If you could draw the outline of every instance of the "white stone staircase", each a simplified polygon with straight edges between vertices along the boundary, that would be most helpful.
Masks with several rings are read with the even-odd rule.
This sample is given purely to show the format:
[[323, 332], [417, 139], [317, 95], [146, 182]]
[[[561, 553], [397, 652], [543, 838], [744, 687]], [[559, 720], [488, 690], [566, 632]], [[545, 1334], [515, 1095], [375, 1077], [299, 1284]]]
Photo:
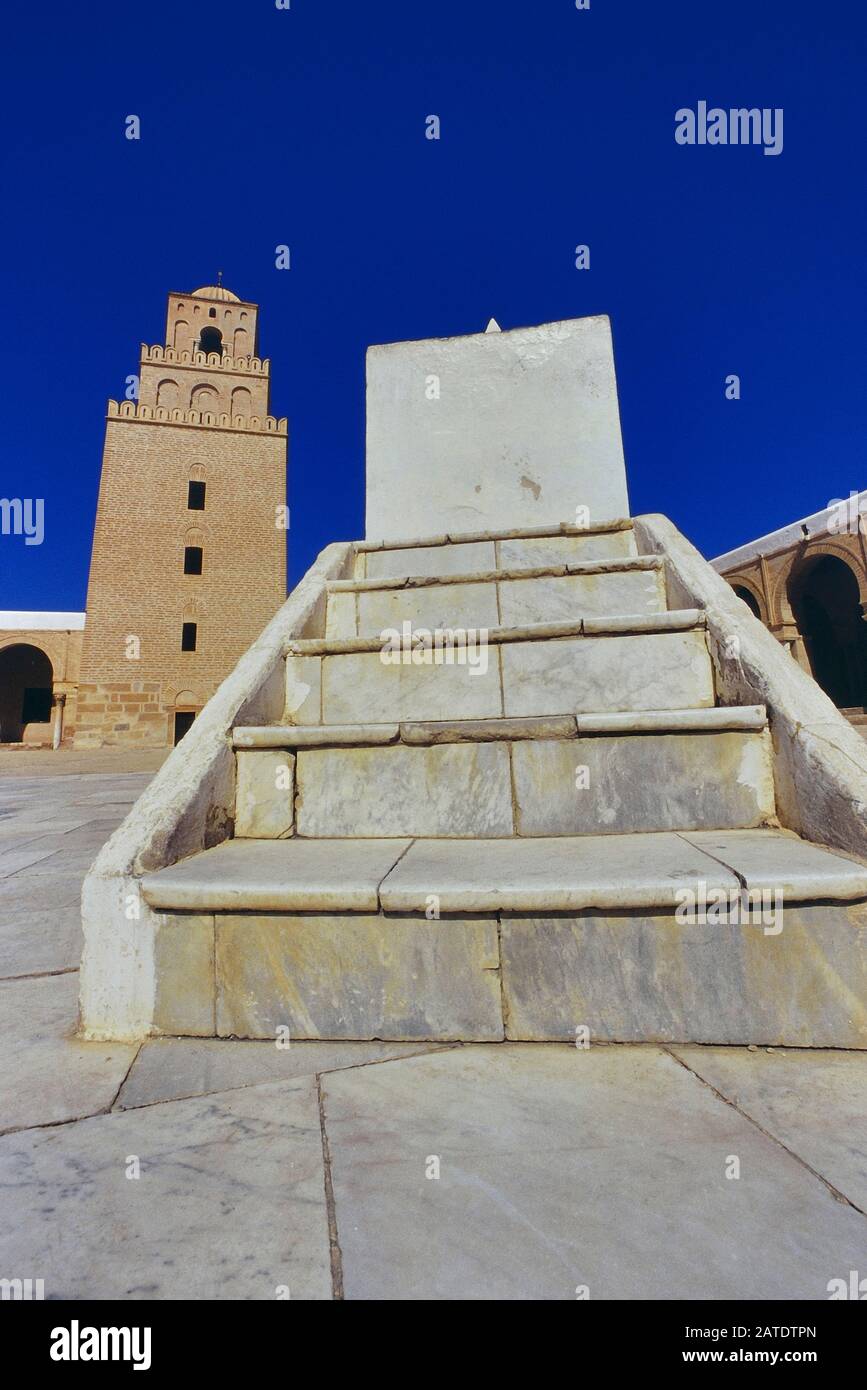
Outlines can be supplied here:
[[[867, 1046], [867, 869], [858, 854], [810, 843], [778, 820], [780, 790], [788, 804], [791, 776], [772, 737], [765, 703], [735, 703], [705, 605], [684, 605], [685, 582], [662, 551], [639, 553], [631, 520], [582, 532], [566, 528], [354, 546], [349, 573], [326, 579], [315, 632], [285, 640], [285, 705], [277, 722], [233, 718], [226, 734], [235, 762], [232, 837], [140, 875], [142, 897], [154, 919], [152, 1007], [147, 1031], [243, 1037], [360, 1038], [465, 1040], [540, 1039], [657, 1040], [833, 1046]], [[383, 631], [432, 633], [432, 647], [384, 661]], [[435, 633], [482, 629], [486, 640], [438, 652]], [[691, 893], [700, 919], [679, 921]]]

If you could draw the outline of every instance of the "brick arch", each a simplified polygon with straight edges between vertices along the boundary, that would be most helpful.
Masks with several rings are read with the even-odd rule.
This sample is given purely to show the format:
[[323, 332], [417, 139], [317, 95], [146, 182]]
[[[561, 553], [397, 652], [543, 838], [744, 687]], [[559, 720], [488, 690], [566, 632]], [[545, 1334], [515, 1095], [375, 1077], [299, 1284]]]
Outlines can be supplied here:
[[0, 651], [11, 646], [18, 645], [34, 647], [45, 655], [51, 664], [53, 673], [62, 666], [63, 652], [63, 642], [59, 639], [31, 635], [25, 631], [20, 632], [12, 632], [0, 636]]
[[185, 687], [179, 687], [174, 684], [170, 684], [163, 687], [162, 696], [163, 705], [175, 707], [181, 703], [185, 703], [191, 700], [200, 704], [204, 704], [195, 691]]
[[846, 545], [824, 539], [803, 550], [788, 570], [786, 596], [800, 636], [799, 649], [815, 680], [839, 708], [867, 707], [867, 630], [863, 621], [866, 611], [864, 566]]
[[[828, 554], [842, 561], [852, 572], [858, 585], [859, 601], [867, 606], [867, 576], [859, 557], [843, 544], [828, 540], [821, 540], [793, 552], [788, 565], [782, 569], [776, 580], [772, 593], [772, 611], [777, 621], [783, 621], [790, 612], [788, 600], [788, 585], [794, 578], [817, 558]], [[786, 609], [784, 614], [783, 607], [784, 600]]]
[[210, 383], [198, 383], [191, 389], [190, 408], [201, 411], [217, 405], [219, 401], [219, 395], [215, 387]]
[[156, 405], [169, 410], [179, 405], [179, 391], [178, 382], [171, 378], [165, 378], [158, 383], [156, 397]]
[[769, 620], [766, 601], [760, 587], [753, 579], [735, 575], [725, 575], [726, 579], [732, 589], [742, 588], [748, 591], [756, 601], [762, 622], [767, 625]]
[[26, 632], [19, 632], [0, 639], [0, 742], [20, 743], [27, 725], [35, 723], [41, 725], [50, 723], [52, 716], [51, 709], [58, 664], [56, 656], [49, 650], [51, 643], [38, 640], [29, 640]]

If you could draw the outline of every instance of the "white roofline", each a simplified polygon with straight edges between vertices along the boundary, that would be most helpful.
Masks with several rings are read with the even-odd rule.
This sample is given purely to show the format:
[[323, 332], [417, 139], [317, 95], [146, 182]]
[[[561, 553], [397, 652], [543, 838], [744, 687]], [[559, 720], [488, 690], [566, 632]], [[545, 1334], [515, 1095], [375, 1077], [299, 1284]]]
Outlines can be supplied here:
[[[807, 527], [810, 538], [827, 533], [831, 513], [840, 502], [849, 502], [850, 499], [832, 499], [824, 509], [780, 528], [721, 555], [709, 561], [720, 573], [755, 559], [762, 555], [768, 555], [784, 548], [794, 542], [806, 539], [802, 528]], [[857, 498], [857, 509], [860, 514], [867, 514], [867, 490], [851, 494], [851, 500]]]
[[38, 631], [61, 630], [67, 631], [82, 630], [85, 625], [85, 613], [54, 611], [56, 612], [14, 610], [0, 610], [0, 633], [4, 630], [25, 630]]

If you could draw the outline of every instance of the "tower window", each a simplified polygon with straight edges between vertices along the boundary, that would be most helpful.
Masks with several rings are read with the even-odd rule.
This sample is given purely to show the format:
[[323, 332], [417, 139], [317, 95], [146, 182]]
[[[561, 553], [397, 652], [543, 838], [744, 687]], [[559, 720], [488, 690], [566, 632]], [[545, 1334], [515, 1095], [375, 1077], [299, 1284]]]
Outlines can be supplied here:
[[220, 330], [214, 326], [208, 325], [202, 328], [200, 336], [199, 348], [204, 354], [216, 353], [221, 355], [222, 351], [222, 334]]
[[193, 622], [184, 622], [182, 625], [182, 633], [181, 650], [187, 652], [193, 652], [197, 650], [197, 624]]
[[204, 481], [190, 480], [188, 484], [188, 498], [187, 507], [191, 510], [205, 510], [205, 497], [206, 485]]
[[184, 573], [190, 575], [201, 575], [202, 571], [203, 551], [201, 546], [186, 546], [184, 552]]
[[209, 311], [209, 318], [216, 318], [217, 314], [215, 308], [211, 308]]

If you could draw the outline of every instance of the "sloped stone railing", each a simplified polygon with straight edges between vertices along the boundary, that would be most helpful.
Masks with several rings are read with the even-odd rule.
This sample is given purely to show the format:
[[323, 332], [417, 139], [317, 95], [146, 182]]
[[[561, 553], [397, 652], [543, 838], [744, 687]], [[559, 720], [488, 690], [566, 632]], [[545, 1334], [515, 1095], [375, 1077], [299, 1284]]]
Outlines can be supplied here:
[[235, 789], [235, 764], [230, 733], [235, 724], [273, 723], [281, 718], [285, 696], [284, 647], [294, 638], [322, 636], [324, 629], [328, 580], [346, 577], [355, 554], [349, 542], [327, 546], [259, 637], [227, 677], [96, 858], [83, 884], [82, 917], [85, 941], [82, 965], [80, 1001], [81, 1035], [87, 1038], [136, 1039], [148, 1035], [153, 1017], [155, 977], [154, 954], [155, 918], [140, 894], [140, 882], [145, 873], [171, 864], [219, 843], [231, 834]]
[[733, 590], [668, 519], [660, 514], [634, 518], [634, 535], [640, 553], [661, 555], [665, 562], [670, 606], [704, 608], [718, 697], [722, 704], [764, 704], [767, 708], [773, 743], [777, 812], [781, 823], [809, 840], [867, 858], [867, 741], [854, 729], [829, 698], [736, 595]]
[[[231, 733], [234, 726], [279, 723], [286, 693], [283, 653], [295, 639], [324, 637], [328, 580], [349, 578], [358, 546], [343, 542], [328, 547], [210, 701], [97, 858], [85, 881], [82, 898], [85, 944], [81, 983], [82, 1036], [95, 1039], [140, 1039], [152, 1032], [155, 1000], [155, 944], [159, 919], [146, 904], [140, 892], [143, 875], [205, 850], [231, 835], [236, 775]], [[867, 859], [867, 744], [824, 694], [668, 519], [652, 515], [634, 518], [634, 532], [639, 553], [663, 558], [670, 608], [703, 610], [719, 701], [724, 705], [765, 705], [773, 741], [776, 808], [781, 823], [812, 842]]]

